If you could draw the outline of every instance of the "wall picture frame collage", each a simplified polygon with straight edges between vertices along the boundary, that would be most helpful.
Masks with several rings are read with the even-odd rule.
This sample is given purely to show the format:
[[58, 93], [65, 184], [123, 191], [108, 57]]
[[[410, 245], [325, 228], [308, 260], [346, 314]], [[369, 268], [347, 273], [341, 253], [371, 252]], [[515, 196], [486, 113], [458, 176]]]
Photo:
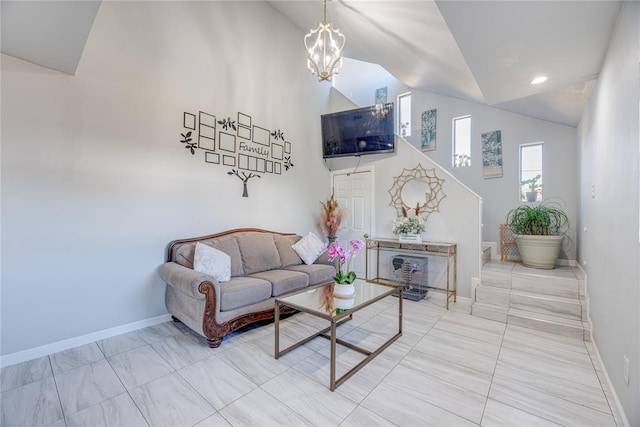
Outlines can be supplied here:
[[204, 159], [205, 163], [233, 168], [227, 173], [239, 178], [243, 183], [243, 197], [248, 197], [247, 186], [248, 180], [255, 177], [260, 178], [260, 174], [282, 175], [284, 171], [289, 171], [294, 165], [292, 161], [292, 143], [285, 139], [285, 133], [281, 129], [271, 130], [255, 124], [251, 116], [239, 111], [233, 118], [229, 116], [221, 118], [207, 112], [200, 111], [196, 114], [191, 112], [183, 111], [183, 127], [185, 131], [180, 134], [182, 138], [180, 142], [194, 157], [198, 151], [204, 152]]

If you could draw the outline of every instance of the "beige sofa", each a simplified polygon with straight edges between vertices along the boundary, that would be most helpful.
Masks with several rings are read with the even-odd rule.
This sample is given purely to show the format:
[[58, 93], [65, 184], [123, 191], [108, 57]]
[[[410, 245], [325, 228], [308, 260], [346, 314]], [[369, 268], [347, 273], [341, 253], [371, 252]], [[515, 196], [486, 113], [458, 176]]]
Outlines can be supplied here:
[[[210, 347], [218, 347], [226, 334], [257, 321], [274, 318], [275, 298], [309, 287], [321, 285], [332, 281], [336, 271], [324, 253], [314, 264], [306, 265], [291, 246], [302, 238], [297, 235], [250, 228], [243, 228], [201, 237], [175, 240], [168, 244], [166, 261], [159, 269], [160, 276], [167, 283], [165, 300], [167, 309], [172, 316], [206, 338]], [[220, 283], [208, 274], [198, 272], [193, 269], [195, 247], [198, 242], [222, 251], [231, 257], [231, 281]]]

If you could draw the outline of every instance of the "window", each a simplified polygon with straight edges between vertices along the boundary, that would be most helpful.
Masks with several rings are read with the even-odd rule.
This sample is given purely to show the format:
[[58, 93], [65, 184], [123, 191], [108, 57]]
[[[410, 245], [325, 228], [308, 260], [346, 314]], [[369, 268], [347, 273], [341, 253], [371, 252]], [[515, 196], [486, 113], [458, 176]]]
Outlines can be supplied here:
[[402, 137], [406, 137], [411, 136], [411, 94], [409, 91], [408, 93], [402, 94], [398, 96], [398, 127], [399, 133]]
[[453, 119], [453, 167], [466, 167], [471, 165], [470, 147], [471, 143], [471, 116], [464, 116]]
[[520, 145], [520, 199], [532, 202], [542, 200], [542, 159], [543, 143], [536, 143], [532, 144], [526, 144]]

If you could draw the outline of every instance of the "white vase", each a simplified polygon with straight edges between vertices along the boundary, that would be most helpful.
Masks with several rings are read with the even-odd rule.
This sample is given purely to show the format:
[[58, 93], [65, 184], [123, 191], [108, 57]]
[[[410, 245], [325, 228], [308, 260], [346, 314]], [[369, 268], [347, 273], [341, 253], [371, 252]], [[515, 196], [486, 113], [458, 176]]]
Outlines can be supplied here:
[[355, 292], [355, 288], [353, 284], [341, 284], [335, 283], [334, 286], [334, 290], [333, 292], [334, 296], [339, 297], [337, 298], [344, 297], [349, 297], [353, 296]]
[[355, 302], [355, 298], [351, 297], [352, 298], [340, 298], [336, 297], [334, 300], [335, 308], [344, 310], [348, 309], [353, 308]]
[[400, 234], [399, 237], [399, 242], [410, 243], [421, 243], [422, 241], [422, 235], [420, 234], [405, 234], [407, 235]]

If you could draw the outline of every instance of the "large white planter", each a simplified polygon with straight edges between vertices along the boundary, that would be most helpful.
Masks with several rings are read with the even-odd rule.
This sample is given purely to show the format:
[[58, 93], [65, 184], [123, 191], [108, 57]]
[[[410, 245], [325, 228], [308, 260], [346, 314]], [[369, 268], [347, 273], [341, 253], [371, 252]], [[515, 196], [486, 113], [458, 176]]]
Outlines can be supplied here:
[[528, 235], [517, 235], [516, 241], [522, 260], [523, 265], [534, 268], [545, 269], [551, 269], [555, 268], [556, 261], [561, 251], [564, 236]]

